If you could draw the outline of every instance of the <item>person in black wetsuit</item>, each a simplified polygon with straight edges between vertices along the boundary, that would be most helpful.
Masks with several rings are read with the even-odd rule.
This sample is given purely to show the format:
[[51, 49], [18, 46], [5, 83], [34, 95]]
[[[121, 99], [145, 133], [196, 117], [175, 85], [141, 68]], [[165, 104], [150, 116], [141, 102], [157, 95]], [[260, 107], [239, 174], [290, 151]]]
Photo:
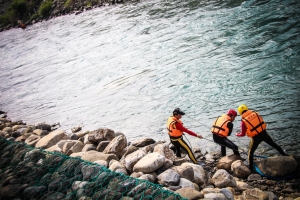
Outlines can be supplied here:
[[221, 152], [222, 156], [226, 156], [226, 147], [232, 149], [234, 154], [240, 156], [238, 149], [238, 147], [231, 141], [226, 137], [230, 136], [233, 128], [233, 123], [232, 123], [237, 115], [237, 113], [235, 110], [231, 109], [225, 114], [222, 114], [224, 115], [218, 117], [213, 124], [211, 131], [213, 134], [213, 140], [218, 144], [221, 146]]

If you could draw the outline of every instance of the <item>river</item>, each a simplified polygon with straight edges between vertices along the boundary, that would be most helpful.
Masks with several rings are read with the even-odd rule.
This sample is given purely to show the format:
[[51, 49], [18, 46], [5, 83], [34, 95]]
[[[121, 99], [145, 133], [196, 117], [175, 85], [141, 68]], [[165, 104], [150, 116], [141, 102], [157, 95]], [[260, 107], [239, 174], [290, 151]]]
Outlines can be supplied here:
[[[219, 150], [218, 146], [213, 143], [210, 128], [216, 117], [224, 113], [231, 108], [236, 109], [242, 103], [259, 112], [267, 123], [268, 132], [280, 146], [289, 153], [300, 154], [300, 140], [298, 135], [300, 116], [300, 2], [296, 0], [198, 1], [194, 0], [186, 1], [149, 0], [96, 8], [78, 15], [68, 15], [35, 24], [24, 29], [12, 29], [0, 33], [0, 92], [0, 110], [6, 111], [12, 120], [22, 120], [29, 124], [44, 122], [50, 124], [60, 122], [61, 128], [70, 132], [71, 128], [80, 125], [85, 130], [93, 130], [103, 127], [124, 133], [130, 141], [145, 137], [150, 137], [156, 140], [168, 140], [165, 125], [174, 108], [180, 107], [186, 114], [182, 119], [186, 127], [206, 138], [201, 140], [188, 135], [186, 137], [192, 147], [200, 147], [205, 151]], [[250, 138], [238, 138], [233, 135], [228, 137], [242, 149], [246, 149]], [[266, 155], [279, 155], [266, 144], [261, 144], [257, 152]], [[234, 130], [238, 130], [240, 125], [240, 115], [234, 123]]]

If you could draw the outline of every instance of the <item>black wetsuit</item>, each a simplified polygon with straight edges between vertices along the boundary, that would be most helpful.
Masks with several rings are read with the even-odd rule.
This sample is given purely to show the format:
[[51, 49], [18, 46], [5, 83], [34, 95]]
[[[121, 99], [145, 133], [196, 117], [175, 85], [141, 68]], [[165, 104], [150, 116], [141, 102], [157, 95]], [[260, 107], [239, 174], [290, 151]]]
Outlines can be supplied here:
[[288, 156], [279, 145], [277, 145], [269, 135], [265, 129], [264, 131], [263, 131], [255, 136], [251, 138], [249, 145], [248, 156], [249, 164], [249, 168], [252, 172], [253, 170], [253, 157], [254, 153], [258, 146], [262, 141], [266, 142], [266, 143], [277, 150], [280, 154], [284, 156]]
[[[213, 140], [221, 146], [221, 152], [222, 156], [226, 156], [226, 147], [232, 149], [234, 154], [240, 156], [238, 149], [238, 147], [231, 141], [226, 137], [221, 136], [216, 134], [213, 134]], [[227, 125], [227, 126], [229, 130], [228, 136], [230, 136], [233, 128], [233, 126], [232, 122], [228, 122]]]

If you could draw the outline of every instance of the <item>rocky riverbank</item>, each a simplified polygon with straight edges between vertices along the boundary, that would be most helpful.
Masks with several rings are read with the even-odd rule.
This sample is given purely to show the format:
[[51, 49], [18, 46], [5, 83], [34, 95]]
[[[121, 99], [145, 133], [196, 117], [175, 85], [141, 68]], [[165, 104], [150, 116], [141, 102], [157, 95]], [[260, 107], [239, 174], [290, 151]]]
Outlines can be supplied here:
[[6, 30], [19, 27], [20, 28], [25, 29], [26, 27], [38, 22], [51, 19], [59, 16], [72, 14], [77, 15], [85, 11], [104, 6], [108, 6], [116, 4], [125, 3], [125, 0], [44, 0], [4, 0], [0, 2], [0, 32]]
[[[20, 121], [13, 122], [7, 118], [5, 113], [0, 114], [0, 137], [4, 138], [9, 141], [25, 143], [30, 146], [35, 148], [44, 149], [48, 152], [57, 152], [63, 155], [74, 157], [78, 157], [86, 161], [98, 164], [118, 173], [163, 186], [165, 190], [171, 191], [188, 199], [252, 199], [284, 199], [288, 200], [295, 199], [300, 200], [300, 183], [299, 156], [295, 155], [287, 157], [273, 157], [255, 161], [262, 172], [274, 177], [286, 177], [291, 174], [294, 175], [288, 179], [279, 180], [269, 179], [263, 177], [257, 173], [251, 173], [242, 159], [233, 155], [221, 157], [219, 152], [203, 152], [198, 148], [193, 149], [195, 155], [197, 159], [205, 164], [204, 166], [192, 164], [186, 154], [181, 158], [177, 158], [172, 150], [169, 142], [163, 141], [156, 141], [155, 138], [143, 138], [129, 142], [124, 133], [116, 132], [108, 128], [100, 128], [96, 130], [82, 132], [80, 127], [75, 127], [68, 133], [64, 130], [59, 130], [59, 124], [55, 124], [51, 125], [43, 123], [32, 125], [27, 124]], [[12, 184], [16, 182], [17, 177], [9, 179], [6, 173], [6, 180], [1, 180], [0, 194], [3, 194], [3, 187]], [[73, 182], [72, 187], [78, 188], [80, 184], [87, 184], [81, 179]], [[140, 199], [133, 195], [129, 195], [125, 199]], [[60, 196], [69, 195], [68, 191], [64, 191]], [[93, 199], [87, 193], [84, 199]], [[3, 166], [3, 160], [0, 160], [0, 166]], [[22, 191], [29, 191], [23, 188]]]

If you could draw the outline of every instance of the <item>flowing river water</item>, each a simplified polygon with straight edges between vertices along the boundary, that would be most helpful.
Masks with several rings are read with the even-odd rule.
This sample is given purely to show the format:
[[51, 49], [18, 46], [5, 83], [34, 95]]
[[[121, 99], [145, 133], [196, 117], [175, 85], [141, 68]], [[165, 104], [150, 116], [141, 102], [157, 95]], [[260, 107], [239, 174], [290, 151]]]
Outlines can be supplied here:
[[[80, 125], [85, 130], [93, 130], [104, 127], [123, 132], [130, 142], [138, 138], [150, 137], [156, 140], [169, 140], [165, 125], [174, 108], [179, 107], [187, 113], [182, 119], [186, 127], [206, 138], [201, 140], [188, 135], [186, 136], [192, 147], [200, 147], [208, 151], [220, 149], [212, 141], [210, 128], [215, 118], [231, 108], [236, 109], [242, 103], [259, 112], [267, 123], [268, 132], [280, 146], [289, 153], [300, 154], [300, 99], [300, 2], [296, 0], [250, 0], [206, 1], [192, 0], [186, 1], [150, 0], [142, 1], [97, 8], [78, 15], [68, 15], [34, 24], [26, 29], [12, 29], [0, 33], [0, 92], [0, 110], [6, 111], [12, 120], [22, 120], [28, 124], [42, 122], [50, 124], [60, 122], [61, 128], [70, 132], [71, 128]], [[249, 138], [238, 138], [233, 134], [229, 138], [242, 149], [248, 148]], [[279, 155], [266, 144], [261, 144], [257, 152], [264, 155]], [[238, 130], [240, 125], [240, 115], [234, 123], [234, 131]]]

